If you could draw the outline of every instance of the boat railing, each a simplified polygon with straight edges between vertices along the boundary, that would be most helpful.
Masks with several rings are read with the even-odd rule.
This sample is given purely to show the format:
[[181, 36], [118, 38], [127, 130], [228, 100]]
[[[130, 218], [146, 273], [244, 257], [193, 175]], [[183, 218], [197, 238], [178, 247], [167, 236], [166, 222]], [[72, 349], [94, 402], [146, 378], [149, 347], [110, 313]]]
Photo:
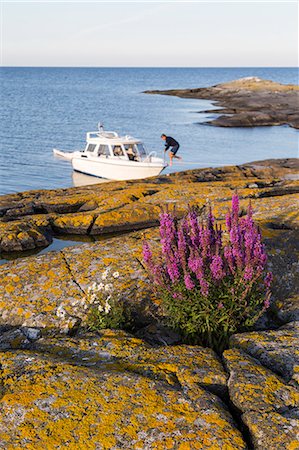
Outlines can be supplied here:
[[157, 152], [155, 151], [150, 151], [152, 152], [142, 155], [139, 156], [141, 162], [152, 162], [152, 157], [157, 157]]
[[111, 131], [93, 131], [87, 133], [87, 139], [104, 138], [115, 138], [119, 137], [118, 134], [118, 133]]

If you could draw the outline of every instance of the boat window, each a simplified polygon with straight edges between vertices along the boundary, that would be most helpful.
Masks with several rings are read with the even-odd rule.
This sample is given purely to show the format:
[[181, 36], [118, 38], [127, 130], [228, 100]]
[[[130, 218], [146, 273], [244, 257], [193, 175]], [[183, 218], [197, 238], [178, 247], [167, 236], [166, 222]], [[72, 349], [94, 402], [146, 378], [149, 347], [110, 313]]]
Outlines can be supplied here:
[[125, 144], [124, 146], [129, 159], [135, 161], [137, 160], [137, 155], [138, 157], [136, 150], [135, 151], [135, 146], [132, 144]]
[[140, 144], [136, 144], [137, 149], [140, 156], [146, 156], [146, 152], [144, 147], [143, 144], [139, 143]]
[[116, 156], [124, 156], [124, 154], [121, 146], [119, 145], [115, 145], [112, 147], [113, 153], [113, 155]]
[[96, 146], [95, 144], [89, 144], [86, 151], [91, 152], [93, 152], [95, 150]]
[[103, 145], [103, 144], [99, 146], [98, 152], [98, 156], [110, 156], [109, 147], [108, 145]]

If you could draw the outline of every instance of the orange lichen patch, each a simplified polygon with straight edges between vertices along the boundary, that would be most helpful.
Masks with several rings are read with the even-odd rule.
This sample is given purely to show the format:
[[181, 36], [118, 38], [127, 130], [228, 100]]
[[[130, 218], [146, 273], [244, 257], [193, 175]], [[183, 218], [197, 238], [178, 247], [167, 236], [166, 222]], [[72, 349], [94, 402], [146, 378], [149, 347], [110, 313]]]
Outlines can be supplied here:
[[94, 219], [94, 215], [83, 213], [78, 213], [76, 214], [70, 214], [63, 216], [59, 216], [53, 219], [52, 226], [60, 232], [64, 231], [66, 233], [74, 233], [79, 232], [79, 234], [83, 234], [87, 232], [88, 229], [91, 225]]
[[238, 349], [232, 349], [224, 352], [223, 357], [230, 374], [228, 385], [231, 398], [234, 404], [243, 412], [250, 410], [259, 411], [265, 410], [269, 411], [287, 407], [299, 407], [299, 392], [293, 387], [284, 383], [281, 379], [268, 369], [261, 365], [255, 360]]
[[182, 391], [171, 388], [165, 384], [125, 371], [92, 370], [60, 363], [49, 358], [45, 359], [29, 352], [1, 353], [2, 375], [4, 394], [1, 400], [1, 412], [2, 426], [0, 432], [0, 442], [6, 449], [12, 449], [14, 445], [31, 449], [46, 445], [50, 448], [89, 448], [84, 444], [89, 443], [91, 448], [157, 448], [167, 443], [164, 448], [173, 448], [184, 444], [193, 448], [218, 448], [245, 449], [246, 445], [230, 416], [211, 395], [202, 391], [201, 402], [195, 405]]
[[62, 255], [58, 253], [50, 253], [52, 254], [36, 257], [31, 257], [12, 264], [1, 267], [0, 272], [1, 281], [0, 284], [0, 292], [2, 301], [0, 307], [0, 323], [3, 324], [31, 326], [38, 326], [50, 328], [60, 328], [65, 327], [65, 323], [57, 317], [56, 310], [63, 298], [66, 305], [71, 303], [75, 299], [80, 299], [83, 293], [74, 282], [68, 268]]
[[154, 224], [157, 225], [160, 211], [160, 207], [139, 203], [133, 206], [127, 205], [121, 208], [99, 215], [95, 221], [92, 228], [91, 234], [96, 234], [126, 230], [137, 229], [141, 227], [150, 226]]
[[12, 293], [14, 290], [14, 286], [9, 284], [5, 286], [5, 291], [9, 293]]

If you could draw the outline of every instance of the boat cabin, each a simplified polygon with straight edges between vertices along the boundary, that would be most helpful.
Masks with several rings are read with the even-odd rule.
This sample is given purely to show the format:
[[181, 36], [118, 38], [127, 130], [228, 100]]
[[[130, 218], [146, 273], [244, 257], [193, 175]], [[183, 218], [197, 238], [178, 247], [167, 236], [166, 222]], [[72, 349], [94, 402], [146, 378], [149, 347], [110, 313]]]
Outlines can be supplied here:
[[140, 162], [149, 156], [148, 155], [141, 141], [135, 139], [130, 136], [118, 136], [118, 134], [114, 132], [89, 132], [86, 139], [87, 143], [84, 153], [88, 153], [88, 156], [98, 158], [116, 158], [124, 160], [138, 161]]

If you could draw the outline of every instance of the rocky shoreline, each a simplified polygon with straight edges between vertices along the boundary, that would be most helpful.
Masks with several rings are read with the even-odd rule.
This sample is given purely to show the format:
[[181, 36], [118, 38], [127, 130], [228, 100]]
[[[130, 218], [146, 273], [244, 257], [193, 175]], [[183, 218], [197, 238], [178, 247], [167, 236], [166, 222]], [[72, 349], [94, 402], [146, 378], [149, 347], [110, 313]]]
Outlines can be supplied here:
[[[47, 191], [32, 191], [1, 197], [1, 251], [21, 251], [48, 245], [55, 233], [86, 235], [104, 234], [112, 230], [120, 236], [41, 255], [18, 259], [0, 266], [0, 421], [0, 448], [20, 448], [161, 449], [228, 449], [289, 450], [299, 448], [299, 298], [297, 294], [298, 282], [298, 159], [281, 159], [254, 162], [238, 166], [194, 170], [135, 182], [116, 182], [103, 185]], [[237, 188], [243, 210], [251, 201], [267, 247], [270, 269], [274, 272], [273, 306], [254, 331], [232, 335], [229, 348], [220, 356], [208, 348], [180, 344], [180, 338], [159, 324], [161, 317], [159, 298], [154, 297], [146, 272], [141, 263], [141, 248], [144, 235], [154, 242], [159, 239], [156, 226], [161, 205], [176, 206], [179, 215], [185, 211], [188, 202], [203, 206], [210, 201], [218, 221], [222, 222], [232, 195]], [[89, 287], [109, 264], [119, 271], [117, 286], [134, 310], [134, 325], [131, 332], [106, 330], [98, 334], [86, 331], [86, 314], [81, 302]], [[57, 311], [64, 311], [63, 318]]]
[[299, 128], [299, 115], [298, 111], [299, 99], [299, 87], [296, 85], [285, 85], [275, 82], [254, 77], [250, 77], [220, 84], [206, 88], [165, 90], [156, 90], [146, 91], [144, 93], [176, 96], [184, 98], [192, 98], [212, 100], [214, 104], [221, 108], [200, 112], [205, 113], [219, 114], [218, 118], [205, 122], [210, 125], [225, 127], [247, 127], [264, 126], [287, 125], [297, 129]]
[[[298, 160], [295, 158], [259, 161], [236, 166], [228, 166], [216, 168], [198, 169], [155, 177], [139, 181], [117, 182], [65, 189], [30, 191], [4, 195], [0, 199], [0, 253], [20, 252], [33, 249], [46, 247], [51, 243], [54, 236], [76, 235], [81, 236], [104, 236], [157, 226], [161, 204], [175, 205], [178, 213], [185, 211], [188, 203], [196, 203], [203, 206], [207, 199], [215, 203], [216, 214], [220, 217], [226, 209], [233, 192], [237, 188], [246, 205], [249, 199], [254, 199], [257, 210], [266, 208], [272, 201], [273, 205], [273, 224], [279, 221], [278, 227], [292, 225], [296, 208], [293, 194], [299, 193], [298, 180]], [[278, 213], [280, 198], [284, 199], [285, 203], [280, 215]], [[266, 218], [270, 221], [271, 210]]]

